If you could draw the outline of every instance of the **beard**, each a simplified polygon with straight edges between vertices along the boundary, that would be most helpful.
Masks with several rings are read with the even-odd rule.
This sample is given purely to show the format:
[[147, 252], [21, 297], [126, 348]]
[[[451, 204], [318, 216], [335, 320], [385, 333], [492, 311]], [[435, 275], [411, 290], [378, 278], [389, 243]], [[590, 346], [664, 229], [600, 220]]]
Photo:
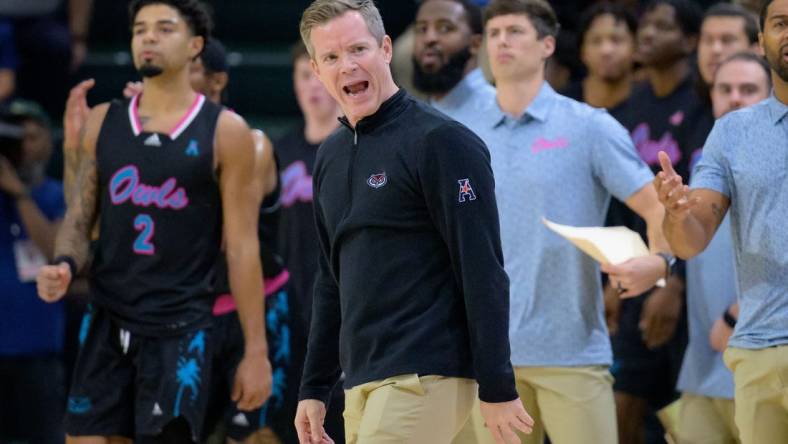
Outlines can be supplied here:
[[468, 61], [471, 58], [470, 45], [449, 57], [448, 61], [436, 71], [431, 73], [424, 71], [418, 62], [415, 56], [412, 59], [414, 71], [413, 72], [413, 82], [415, 87], [420, 91], [427, 94], [442, 93], [447, 93], [459, 83], [464, 76], [465, 69]]
[[149, 63], [145, 63], [137, 69], [139, 75], [144, 78], [150, 78], [155, 77], [163, 73], [163, 68], [159, 66], [153, 65]]
[[779, 49], [776, 51], [769, 51], [767, 47], [765, 54], [766, 58], [771, 68], [784, 82], [788, 82], [788, 63], [784, 62], [783, 54], [785, 47]]

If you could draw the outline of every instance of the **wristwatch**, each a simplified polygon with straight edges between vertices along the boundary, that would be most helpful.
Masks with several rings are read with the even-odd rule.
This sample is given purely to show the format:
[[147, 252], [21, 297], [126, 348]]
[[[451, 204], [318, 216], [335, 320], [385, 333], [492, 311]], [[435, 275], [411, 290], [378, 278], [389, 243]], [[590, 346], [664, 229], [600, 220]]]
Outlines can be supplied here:
[[672, 255], [668, 253], [664, 252], [655, 253], [662, 258], [665, 262], [666, 266], [665, 279], [669, 278], [672, 273], [672, 268], [676, 263], [676, 258]]
[[722, 318], [724, 320], [725, 324], [731, 328], [735, 328], [737, 321], [737, 320], [730, 312], [730, 307], [727, 307], [723, 313]]

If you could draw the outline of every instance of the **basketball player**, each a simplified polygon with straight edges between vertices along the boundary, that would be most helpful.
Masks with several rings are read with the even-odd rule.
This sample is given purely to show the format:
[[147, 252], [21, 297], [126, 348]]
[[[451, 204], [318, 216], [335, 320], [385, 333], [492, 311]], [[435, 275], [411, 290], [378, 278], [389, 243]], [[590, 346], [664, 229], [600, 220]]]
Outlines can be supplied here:
[[82, 136], [75, 186], [56, 246], [57, 260], [38, 274], [39, 295], [47, 302], [62, 298], [73, 276], [87, 263], [89, 233], [100, 208], [99, 235], [90, 274], [94, 308], [80, 335], [82, 346], [67, 407], [66, 430], [70, 443], [134, 440], [138, 442], [193, 442], [200, 432], [207, 399], [205, 386], [210, 380], [212, 348], [211, 313], [215, 267], [224, 228], [230, 279], [245, 337], [244, 354], [236, 373], [232, 396], [240, 409], [250, 410], [261, 406], [270, 391], [270, 369], [264, 330], [261, 272], [256, 231], [260, 195], [254, 181], [255, 147], [248, 127], [238, 116], [215, 105], [193, 91], [188, 80], [191, 61], [199, 55], [210, 33], [210, 17], [197, 0], [135, 0], [130, 6], [134, 63], [144, 80], [144, 93], [126, 101], [100, 105], [90, 111]]

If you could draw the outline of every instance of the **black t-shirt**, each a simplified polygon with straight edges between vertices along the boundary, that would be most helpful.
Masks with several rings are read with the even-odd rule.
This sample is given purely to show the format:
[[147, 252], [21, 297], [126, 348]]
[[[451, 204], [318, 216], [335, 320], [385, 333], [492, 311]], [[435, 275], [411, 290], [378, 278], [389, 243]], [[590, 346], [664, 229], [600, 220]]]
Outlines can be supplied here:
[[[632, 137], [634, 145], [640, 156], [651, 168], [655, 174], [661, 170], [658, 155], [658, 151], [665, 151], [670, 157], [674, 168], [687, 182], [692, 153], [698, 148], [694, 146], [694, 133], [698, 120], [703, 114], [704, 106], [694, 90], [692, 77], [688, 76], [672, 93], [664, 97], [656, 97], [650, 82], [644, 82], [637, 84], [627, 102], [625, 111], [617, 119], [628, 129]], [[637, 231], [646, 239], [646, 222], [638, 216], [622, 203], [614, 199], [609, 210], [607, 224], [612, 226], [624, 225]]]
[[715, 121], [710, 104], [704, 104], [700, 109], [695, 118], [692, 125], [687, 128], [690, 133], [686, 136], [687, 144], [690, 154], [688, 165], [690, 176], [695, 166], [700, 159], [703, 147], [714, 125]]
[[319, 144], [311, 144], [304, 138], [304, 129], [303, 125], [274, 142], [274, 147], [280, 162], [280, 182], [281, 186], [279, 220], [280, 218], [277, 240], [279, 251], [291, 276], [290, 281], [295, 308], [305, 323], [303, 331], [307, 331], [311, 317], [313, 287], [318, 266], [319, 247], [314, 222], [312, 180], [312, 173]]
[[[584, 86], [582, 81], [572, 83], [559, 93], [565, 96], [581, 102], [585, 102]], [[625, 100], [614, 107], [607, 109], [608, 113], [621, 123], [622, 117], [625, 113], [629, 102]]]
[[105, 307], [122, 327], [136, 334], [154, 336], [176, 334], [210, 325], [217, 260], [220, 254], [222, 226], [221, 197], [214, 169], [214, 134], [221, 108], [201, 96], [176, 130], [170, 134], [143, 132], [136, 111], [136, 99], [112, 102], [102, 125], [96, 147], [100, 208], [99, 233], [91, 273], [91, 293], [96, 303]]

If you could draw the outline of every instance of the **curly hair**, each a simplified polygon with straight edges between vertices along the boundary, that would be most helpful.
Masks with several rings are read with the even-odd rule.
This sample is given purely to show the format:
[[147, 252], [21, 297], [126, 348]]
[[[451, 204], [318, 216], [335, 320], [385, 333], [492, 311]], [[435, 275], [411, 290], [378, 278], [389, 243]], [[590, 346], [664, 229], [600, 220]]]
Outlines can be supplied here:
[[213, 27], [213, 19], [208, 5], [198, 0], [133, 0], [129, 5], [129, 15], [130, 27], [133, 27], [134, 22], [138, 13], [143, 7], [155, 4], [161, 4], [169, 6], [177, 10], [180, 15], [185, 19], [187, 24], [194, 35], [202, 37], [207, 43], [210, 38]]

